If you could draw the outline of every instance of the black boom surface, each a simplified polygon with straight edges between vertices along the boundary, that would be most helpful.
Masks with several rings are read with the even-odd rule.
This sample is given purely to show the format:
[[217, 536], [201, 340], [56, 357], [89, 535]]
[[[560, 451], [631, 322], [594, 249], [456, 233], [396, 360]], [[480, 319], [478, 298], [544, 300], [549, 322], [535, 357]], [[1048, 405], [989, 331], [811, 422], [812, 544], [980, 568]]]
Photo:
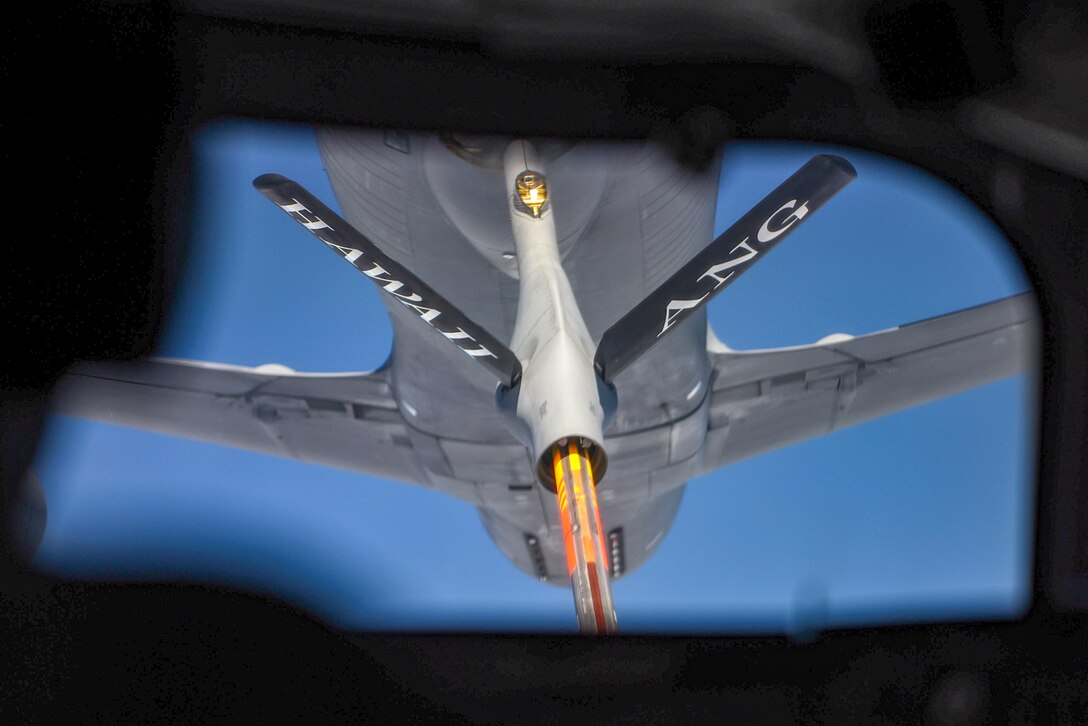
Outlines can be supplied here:
[[512, 386], [521, 376], [521, 366], [515, 355], [502, 343], [407, 269], [382, 252], [374, 243], [300, 185], [278, 174], [264, 174], [253, 181], [254, 186], [315, 236], [399, 302], [417, 313], [421, 319], [459, 348], [494, 373], [503, 385]]
[[856, 177], [854, 167], [843, 158], [830, 155], [819, 155], [814, 157], [605, 332], [595, 354], [595, 365], [606, 381], [610, 381], [661, 339], [679, 322], [703, 306], [767, 253], [804, 220]]

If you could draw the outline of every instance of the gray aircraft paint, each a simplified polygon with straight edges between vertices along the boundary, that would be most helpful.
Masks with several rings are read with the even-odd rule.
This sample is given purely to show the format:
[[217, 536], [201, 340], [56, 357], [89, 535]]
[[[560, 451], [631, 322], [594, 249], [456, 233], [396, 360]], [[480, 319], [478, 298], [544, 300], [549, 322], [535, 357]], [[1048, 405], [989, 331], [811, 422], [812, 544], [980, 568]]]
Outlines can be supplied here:
[[[549, 581], [566, 586], [568, 580], [555, 496], [536, 483], [530, 451], [511, 434], [495, 404], [495, 376], [421, 322], [417, 313], [385, 295], [394, 330], [393, 354], [381, 371], [316, 375], [283, 370], [167, 360], [82, 364], [65, 377], [57, 391], [60, 412], [206, 440], [420, 484], [474, 503], [499, 549], [527, 574], [537, 578], [542, 562]], [[677, 511], [685, 481], [737, 460], [1027, 369], [1035, 363], [1038, 316], [1030, 294], [871, 335], [770, 351], [732, 352], [707, 335], [705, 312], [696, 310], [615, 378], [619, 407], [604, 434], [610, 467], [597, 492], [605, 531], [622, 530], [624, 572], [634, 571], [661, 542]], [[407, 134], [406, 152], [385, 143], [382, 133], [328, 128], [317, 133], [322, 157], [346, 220], [500, 341], [512, 341], [519, 292], [513, 248], [502, 169], [453, 154], [435, 135]], [[707, 246], [711, 238], [719, 167], [688, 169], [654, 145], [556, 145], [547, 160], [560, 257], [592, 342]], [[477, 220], [475, 212], [497, 197], [497, 208]], [[314, 244], [300, 229], [301, 243]]]

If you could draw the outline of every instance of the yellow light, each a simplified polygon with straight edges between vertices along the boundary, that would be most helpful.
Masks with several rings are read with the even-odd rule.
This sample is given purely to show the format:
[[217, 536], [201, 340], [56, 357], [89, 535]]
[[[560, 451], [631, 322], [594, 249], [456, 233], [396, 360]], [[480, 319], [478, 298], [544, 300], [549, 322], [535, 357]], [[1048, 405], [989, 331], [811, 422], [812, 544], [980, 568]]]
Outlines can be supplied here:
[[539, 218], [547, 201], [548, 194], [546, 181], [542, 175], [532, 171], [524, 171], [517, 177], [515, 187], [519, 198], [524, 206], [529, 210], [533, 217]]

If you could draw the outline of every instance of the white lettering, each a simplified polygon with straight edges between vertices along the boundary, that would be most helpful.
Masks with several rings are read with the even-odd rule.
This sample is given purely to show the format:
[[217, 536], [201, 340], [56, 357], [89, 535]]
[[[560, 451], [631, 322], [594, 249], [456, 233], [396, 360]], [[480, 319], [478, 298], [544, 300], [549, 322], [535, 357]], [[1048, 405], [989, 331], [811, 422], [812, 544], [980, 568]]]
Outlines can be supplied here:
[[[478, 342], [469, 334], [459, 327], [453, 332], [447, 332], [439, 329], [439, 332], [448, 339], [452, 341], [461, 340], [470, 340], [474, 342]], [[457, 345], [466, 353], [474, 357], [489, 356], [497, 358], [498, 357], [484, 346], [472, 350]]]
[[[303, 226], [312, 231], [323, 243], [339, 252], [341, 256], [366, 275], [380, 284], [385, 291], [393, 295], [404, 305], [415, 310], [422, 320], [431, 325], [460, 349], [471, 357], [490, 357], [498, 359], [497, 355], [482, 345], [471, 335], [459, 327], [454, 332], [446, 332], [436, 327], [433, 321], [441, 315], [441, 311], [422, 304], [424, 299], [417, 293], [406, 294], [399, 291], [406, 286], [404, 282], [392, 278], [387, 270], [375, 263], [368, 269], [361, 269], [354, 263], [364, 256], [364, 252], [354, 248], [343, 246], [322, 237], [316, 230], [334, 229], [322, 220], [303, 204], [293, 199], [294, 203], [279, 205], [283, 210], [296, 218]], [[479, 347], [473, 348], [465, 347], [459, 341], [470, 341]]]
[[[806, 201], [798, 205], [797, 200], [793, 199], [785, 203], [768, 218], [757, 232], [757, 240], [762, 243], [770, 242], [780, 236], [805, 217], [809, 211]], [[733, 277], [737, 272], [736, 268], [752, 260], [759, 253], [749, 243], [750, 238], [746, 237], [730, 251], [730, 257], [740, 251], [740, 255], [710, 266], [704, 273], [697, 278], [697, 283], [706, 278], [710, 278], [715, 281], [714, 290], [719, 288]], [[670, 300], [666, 307], [664, 324], [657, 336], [661, 336], [676, 323], [685, 311], [698, 307], [711, 293], [707, 293], [696, 299]], [[793, 210], [772, 230], [771, 223], [780, 213], [787, 210]]]
[[657, 337], [659, 337], [673, 325], [682, 311], [696, 307], [710, 294], [708, 292], [701, 297], [693, 300], [671, 300], [666, 307], [666, 311], [665, 322]]
[[466, 348], [461, 348], [464, 352], [473, 357], [489, 356], [495, 358], [499, 357], [485, 347], [481, 346], [480, 348], [470, 350]]
[[757, 237], [758, 241], [763, 243], [771, 241], [779, 236], [804, 217], [808, 212], [807, 201], [803, 203], [794, 211], [784, 219], [782, 224], [776, 230], [771, 230], [769, 226], [774, 217], [785, 209], [793, 209], [796, 204], [797, 200], [795, 199], [787, 202], [768, 218], [757, 233]]
[[346, 260], [354, 265], [356, 260], [363, 256], [363, 252], [353, 248], [342, 246], [324, 239], [319, 236], [317, 237], [328, 246], [339, 252]]
[[370, 269], [361, 271], [365, 274], [380, 283], [386, 283], [382, 288], [390, 293], [395, 295], [403, 300], [407, 300], [413, 302], [421, 302], [422, 298], [418, 294], [406, 295], [398, 294], [397, 291], [404, 286], [403, 282], [390, 278], [382, 277], [382, 275], [389, 275], [390, 273], [376, 263]]
[[401, 297], [400, 301], [404, 305], [413, 309], [420, 315], [421, 319], [430, 324], [436, 318], [442, 313], [438, 310], [421, 305], [412, 304], [415, 301], [410, 301]]
[[439, 331], [448, 339], [452, 341], [454, 340], [465, 339], [475, 340], [472, 336], [459, 327], [455, 332], [451, 332]]
[[697, 282], [708, 276], [712, 278], [716, 281], [715, 288], [716, 289], [726, 282], [735, 274], [736, 270], [729, 272], [725, 277], [719, 277], [719, 273], [736, 267], [751, 259], [758, 253], [748, 245], [748, 238], [746, 238], [729, 252], [731, 255], [739, 249], [743, 249], [747, 252], [741, 256], [710, 267], [697, 280]]
[[[293, 200], [295, 204], [279, 205], [286, 212], [297, 217], [297, 218], [304, 227], [312, 231], [326, 228], [332, 230], [333, 228], [315, 214], [302, 203], [297, 200]], [[308, 213], [311, 217], [303, 213]]]

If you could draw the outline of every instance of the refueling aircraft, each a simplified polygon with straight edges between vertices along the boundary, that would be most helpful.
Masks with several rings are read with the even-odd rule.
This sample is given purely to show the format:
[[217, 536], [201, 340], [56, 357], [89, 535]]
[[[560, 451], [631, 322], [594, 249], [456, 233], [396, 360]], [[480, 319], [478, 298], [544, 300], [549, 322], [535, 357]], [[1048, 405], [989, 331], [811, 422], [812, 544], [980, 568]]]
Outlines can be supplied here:
[[324, 128], [317, 131], [319, 149], [343, 217], [290, 178], [268, 173], [254, 180], [255, 188], [331, 251], [380, 288], [395, 331], [392, 354], [379, 371], [309, 375], [278, 366], [247, 367], [171, 359], [83, 363], [68, 373], [58, 394], [59, 412], [245, 448], [428, 486], [477, 505], [490, 536], [517, 568], [538, 579], [572, 588], [580, 631], [610, 633], [618, 628], [610, 584], [647, 560], [673, 523], [685, 482], [735, 461], [1026, 370], [1032, 360], [1039, 322], [1030, 293], [865, 336], [832, 335], [812, 345], [757, 351], [732, 351], [707, 326], [706, 305], [791, 234], [804, 234], [804, 221], [849, 186], [857, 172], [841, 156], [816, 155], [716, 238], [712, 234], [720, 164], [691, 168], [654, 143], [608, 146], [547, 140]]

